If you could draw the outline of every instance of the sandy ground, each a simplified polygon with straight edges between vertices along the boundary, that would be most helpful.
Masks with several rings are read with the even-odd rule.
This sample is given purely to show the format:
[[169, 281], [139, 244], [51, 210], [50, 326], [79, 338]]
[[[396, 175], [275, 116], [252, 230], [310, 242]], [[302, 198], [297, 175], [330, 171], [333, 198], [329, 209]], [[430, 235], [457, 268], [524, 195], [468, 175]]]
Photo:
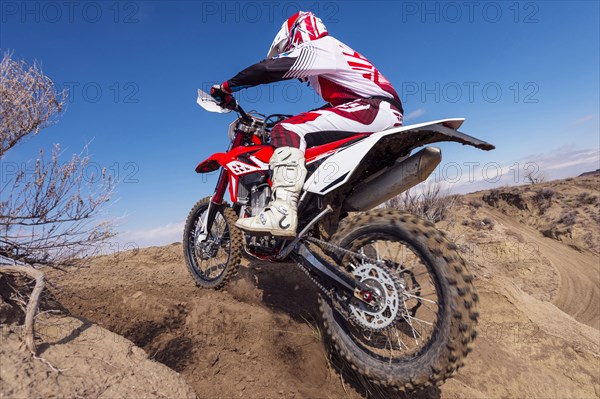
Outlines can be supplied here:
[[0, 351], [0, 398], [43, 398], [58, 397], [101, 398], [105, 399], [121, 397], [134, 398], [152, 397], [157, 398], [195, 398], [195, 393], [180, 375], [159, 362], [150, 360], [145, 352], [128, 340], [82, 318], [46, 316], [38, 318], [37, 325], [39, 338], [44, 342], [38, 349], [38, 354], [43, 360], [34, 359], [28, 355], [19, 338], [19, 330], [6, 327], [2, 332]]
[[[323, 337], [316, 305], [316, 292], [304, 275], [293, 265], [246, 262], [237, 278], [225, 291], [198, 290], [185, 268], [180, 244], [151, 248], [95, 258], [85, 262], [83, 269], [49, 272], [53, 294], [73, 316], [88, 320], [125, 337], [143, 349], [149, 359], [140, 355], [140, 368], [163, 367], [159, 362], [179, 373], [199, 397], [214, 398], [247, 397], [288, 398], [393, 397], [454, 398], [600, 398], [600, 261], [598, 246], [600, 203], [580, 194], [598, 195], [599, 176], [592, 176], [565, 181], [498, 190], [510, 194], [490, 201], [490, 192], [475, 193], [463, 197], [448, 219], [439, 225], [458, 245], [476, 278], [475, 283], [481, 298], [479, 335], [473, 352], [457, 376], [441, 387], [407, 396], [381, 390], [365, 382], [329, 351]], [[548, 205], [534, 194], [542, 188], [555, 191]], [[575, 223], [564, 218], [564, 212], [577, 211]], [[166, 396], [183, 397], [189, 394], [182, 388]], [[59, 369], [68, 360], [55, 357], [53, 361]], [[33, 380], [31, 387], [18, 392], [33, 392], [38, 380]], [[55, 372], [46, 370], [52, 388]], [[98, 396], [99, 389], [82, 396]], [[549, 228], [563, 233], [557, 235], [547, 232]]]

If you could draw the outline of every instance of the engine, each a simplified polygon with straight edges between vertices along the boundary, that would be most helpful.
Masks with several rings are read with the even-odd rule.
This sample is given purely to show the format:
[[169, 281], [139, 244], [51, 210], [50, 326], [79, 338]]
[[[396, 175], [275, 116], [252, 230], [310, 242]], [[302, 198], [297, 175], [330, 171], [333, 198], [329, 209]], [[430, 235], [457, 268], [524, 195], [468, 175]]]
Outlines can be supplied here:
[[270, 199], [271, 195], [271, 188], [267, 182], [252, 187], [250, 191], [250, 211], [252, 216], [256, 215], [262, 211], [266, 206]]
[[[238, 192], [238, 204], [242, 205], [242, 211], [247, 216], [256, 216], [266, 207], [270, 199], [272, 191], [265, 175], [257, 173], [242, 176], [239, 181]], [[273, 237], [267, 236], [247, 236], [247, 243], [246, 249], [249, 254], [258, 258], [264, 259], [273, 254], [273, 250], [281, 246], [282, 241]]]
[[262, 211], [269, 201], [271, 194], [271, 188], [268, 183], [267, 178], [265, 175], [258, 173], [254, 173], [240, 177], [238, 185], [238, 203], [244, 206], [244, 211], [247, 216], [254, 216]]

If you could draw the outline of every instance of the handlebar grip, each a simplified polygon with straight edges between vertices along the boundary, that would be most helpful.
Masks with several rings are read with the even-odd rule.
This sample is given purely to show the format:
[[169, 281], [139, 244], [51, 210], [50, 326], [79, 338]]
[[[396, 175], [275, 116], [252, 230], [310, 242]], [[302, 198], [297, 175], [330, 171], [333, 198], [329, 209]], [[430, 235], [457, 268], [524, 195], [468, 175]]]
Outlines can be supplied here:
[[236, 111], [239, 106], [236, 99], [233, 96], [229, 95], [229, 100], [224, 104], [223, 105], [225, 108], [230, 109]]

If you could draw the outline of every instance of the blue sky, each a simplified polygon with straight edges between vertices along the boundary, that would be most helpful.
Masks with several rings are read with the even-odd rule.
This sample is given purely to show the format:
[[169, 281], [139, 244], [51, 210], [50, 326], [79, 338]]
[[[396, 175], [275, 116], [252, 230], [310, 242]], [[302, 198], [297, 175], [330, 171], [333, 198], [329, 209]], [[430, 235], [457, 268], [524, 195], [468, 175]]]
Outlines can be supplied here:
[[[213, 152], [222, 151], [228, 146], [227, 127], [234, 116], [206, 113], [195, 104], [196, 90], [227, 79], [243, 68], [263, 58], [283, 20], [300, 8], [314, 11], [323, 19], [330, 33], [370, 59], [395, 86], [404, 102], [406, 125], [448, 117], [466, 117], [463, 131], [496, 144], [497, 150], [487, 153], [454, 144], [442, 145], [444, 160], [435, 175], [456, 192], [472, 191], [497, 184], [522, 183], [525, 168], [539, 168], [548, 178], [559, 178], [598, 168], [600, 91], [599, 74], [599, 1], [498, 2], [338, 1], [315, 2], [127, 1], [24, 2], [3, 0], [0, 4], [0, 49], [13, 51], [15, 58], [40, 61], [46, 74], [70, 93], [68, 108], [60, 123], [11, 151], [2, 162], [18, 162], [35, 157], [37, 148], [59, 143], [66, 150], [65, 161], [90, 141], [93, 165], [104, 165], [121, 181], [108, 213], [120, 219], [121, 242], [134, 242], [139, 246], [180, 241], [181, 223], [196, 200], [212, 193], [216, 177], [194, 174], [195, 165]], [[323, 104], [309, 88], [292, 80], [241, 92], [238, 98], [246, 108], [266, 112], [297, 113]], [[476, 165], [469, 180], [469, 165]]]

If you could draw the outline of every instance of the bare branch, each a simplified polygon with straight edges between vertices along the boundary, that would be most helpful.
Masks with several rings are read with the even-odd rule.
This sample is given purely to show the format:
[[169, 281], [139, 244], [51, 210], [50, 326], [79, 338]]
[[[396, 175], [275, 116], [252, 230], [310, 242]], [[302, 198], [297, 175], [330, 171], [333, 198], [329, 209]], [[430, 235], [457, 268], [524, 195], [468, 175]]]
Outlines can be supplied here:
[[[113, 193], [114, 183], [103, 167], [94, 174], [95, 168], [91, 168], [87, 146], [78, 154], [74, 154], [67, 162], [61, 161], [61, 148], [56, 144], [49, 156], [41, 149], [36, 160], [12, 164], [10, 170], [14, 173], [2, 176], [2, 198], [0, 202], [0, 255], [33, 263], [51, 263], [66, 262], [87, 252], [93, 247], [113, 236], [111, 222], [98, 220], [102, 209]], [[43, 74], [38, 64], [31, 66], [11, 59], [10, 54], [5, 54], [0, 65], [0, 137], [1, 141], [0, 158], [12, 147], [29, 135], [33, 135], [57, 120], [64, 103], [64, 93], [57, 92], [51, 80]]]
[[529, 171], [525, 174], [525, 178], [527, 182], [533, 185], [535, 184], [542, 183], [545, 179], [544, 173], [540, 172], [533, 171]]
[[66, 98], [66, 93], [58, 91], [51, 80], [42, 73], [40, 66], [35, 62], [33, 66], [29, 66], [23, 61], [16, 61], [11, 58], [11, 54], [5, 53], [0, 64], [0, 158], [11, 148], [30, 134], [35, 135], [42, 129], [56, 122], [63, 108]]
[[35, 332], [34, 325], [35, 316], [38, 309], [40, 296], [44, 288], [45, 284], [44, 273], [30, 265], [24, 264], [18, 264], [0, 264], [0, 273], [17, 273], [25, 275], [35, 280], [35, 286], [29, 298], [26, 310], [25, 323], [25, 329], [24, 336], [26, 345], [29, 351], [35, 356], [36, 354], [36, 349], [34, 337]]
[[[103, 168], [98, 175], [88, 175], [89, 159], [86, 146], [80, 154], [75, 154], [65, 163], [60, 162], [60, 147], [56, 145], [48, 158], [41, 149], [38, 158], [29, 164], [32, 168], [27, 168], [27, 163], [12, 163], [14, 175], [4, 175], [7, 168], [3, 168], [0, 202], [0, 273], [21, 273], [35, 280], [35, 286], [29, 298], [25, 311], [25, 344], [34, 357], [48, 364], [53, 370], [60, 371], [43, 359], [36, 357], [34, 321], [38, 309], [40, 297], [45, 285], [44, 274], [32, 265], [66, 263], [84, 254], [113, 235], [111, 221], [98, 221], [102, 208], [112, 195], [114, 184]], [[14, 61], [7, 52], [0, 63], [0, 161], [8, 165], [4, 158], [7, 151], [29, 136], [36, 135], [42, 129], [56, 122], [65, 102], [65, 93], [57, 91], [52, 81], [44, 74], [37, 63], [30, 67], [24, 61]]]

